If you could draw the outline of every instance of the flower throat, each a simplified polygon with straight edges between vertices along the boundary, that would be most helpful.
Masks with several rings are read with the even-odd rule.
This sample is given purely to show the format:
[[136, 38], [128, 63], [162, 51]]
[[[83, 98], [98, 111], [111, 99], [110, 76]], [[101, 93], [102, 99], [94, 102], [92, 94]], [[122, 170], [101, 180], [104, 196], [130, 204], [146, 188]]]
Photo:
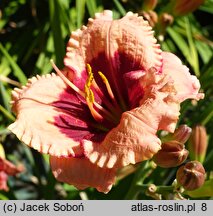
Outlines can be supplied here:
[[[66, 77], [58, 68], [55, 64], [53, 60], [51, 60], [51, 63], [54, 69], [60, 78], [73, 90], [78, 94], [84, 98], [86, 102], [91, 114], [95, 121], [99, 123], [103, 123], [107, 122], [111, 124], [104, 124], [106, 125], [110, 125], [110, 128], [100, 127], [103, 130], [109, 130], [113, 127], [114, 127], [119, 123], [121, 115], [123, 111], [122, 110], [117, 102], [117, 101], [107, 78], [106, 77], [102, 72], [98, 71], [98, 73], [102, 81], [105, 85], [107, 92], [107, 96], [103, 93], [95, 80], [90, 64], [86, 64], [86, 68], [88, 75], [87, 79], [84, 86], [84, 92], [80, 89], [72, 82], [68, 79]], [[95, 97], [92, 88], [96, 91], [96, 93], [102, 98], [102, 102], [104, 106], [104, 107], [95, 101]]]

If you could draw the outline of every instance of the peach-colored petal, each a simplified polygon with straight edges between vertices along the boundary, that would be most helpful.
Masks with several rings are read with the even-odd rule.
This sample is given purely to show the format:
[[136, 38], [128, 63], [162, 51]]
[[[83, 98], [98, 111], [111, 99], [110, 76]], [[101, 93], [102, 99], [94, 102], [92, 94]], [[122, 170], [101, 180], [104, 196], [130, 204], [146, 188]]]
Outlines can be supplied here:
[[50, 74], [41, 77], [39, 76], [31, 78], [27, 85], [21, 89], [15, 89], [13, 92], [13, 109], [17, 114], [17, 118], [15, 122], [9, 126], [9, 129], [16, 134], [19, 139], [31, 147], [32, 147], [43, 153], [48, 153], [57, 156], [66, 155], [78, 156], [82, 154], [79, 144], [80, 140], [86, 135], [90, 134], [89, 127], [85, 121], [91, 117], [88, 107], [80, 101], [71, 89], [67, 89], [67, 86], [62, 79], [54, 74]]
[[[112, 11], [106, 10], [102, 13], [98, 13], [95, 15], [95, 19], [90, 18], [87, 27], [83, 26], [81, 30], [79, 29], [71, 34], [71, 37], [68, 43], [66, 56], [64, 60], [64, 64], [74, 70], [76, 76], [80, 77], [82, 72], [85, 68], [85, 63], [90, 63], [93, 59], [97, 58], [100, 53], [105, 53], [106, 57], [115, 73], [120, 63], [124, 64], [129, 67], [132, 66], [132, 68], [137, 66], [142, 69], [149, 69], [150, 67], [154, 67], [158, 69], [161, 67], [161, 51], [158, 44], [156, 44], [156, 40], [153, 36], [152, 30], [147, 21], [144, 21], [142, 17], [138, 17], [138, 15], [130, 12], [120, 20], [112, 20]], [[119, 55], [124, 55], [133, 60], [132, 62], [120, 62], [120, 60], [125, 60]], [[116, 60], [113, 60], [116, 54], [118, 55]]]
[[151, 158], [160, 148], [161, 141], [156, 135], [159, 123], [161, 120], [162, 114], [166, 110], [159, 110], [159, 103], [163, 103], [157, 97], [148, 99], [144, 104], [139, 107], [129, 111], [123, 113], [120, 122], [118, 126], [114, 128], [106, 135], [105, 139], [101, 142], [92, 142], [87, 140], [83, 140], [84, 154], [88, 157], [91, 162], [96, 164], [101, 167], [106, 167], [110, 168], [114, 167], [119, 168], [125, 166], [129, 164], [134, 164]]
[[165, 130], [172, 133], [174, 132], [179, 117], [180, 103], [187, 99], [194, 99], [198, 100], [203, 98], [205, 94], [199, 93], [200, 85], [198, 79], [190, 74], [188, 68], [184, 66], [178, 57], [171, 53], [164, 52], [162, 53], [163, 61], [162, 72], [158, 73], [154, 68], [150, 68], [149, 72], [140, 78], [140, 82], [144, 90], [144, 94], [140, 102], [140, 106], [155, 92], [157, 93], [157, 97], [161, 99], [158, 105], [154, 110], [159, 117], [158, 130]]
[[147, 103], [147, 99], [149, 102], [149, 98], [154, 98], [150, 101], [152, 101], [152, 109], [151, 114], [152, 118], [151, 117], [148, 119], [147, 124], [152, 124], [152, 120], [150, 121], [149, 119], [156, 119], [154, 123], [155, 127], [157, 127], [157, 130], [165, 130], [170, 132], [174, 132], [179, 117], [180, 103], [177, 99], [175, 95], [175, 91], [174, 87], [173, 82], [170, 77], [163, 73], [163, 70], [160, 74], [153, 68], [151, 68], [148, 73], [145, 74], [145, 76], [141, 77], [140, 81], [143, 86], [144, 90], [144, 95], [142, 99], [140, 101], [139, 105], [142, 106]]
[[[132, 71], [138, 71], [142, 74], [147, 71], [152, 67], [159, 71], [162, 65], [162, 59], [160, 46], [156, 44], [157, 40], [153, 37], [153, 32], [147, 21], [137, 15], [130, 12], [125, 15], [122, 19], [116, 20], [112, 20], [112, 11], [103, 11], [105, 12], [96, 14], [95, 19], [89, 19], [88, 25], [80, 30], [73, 32], [68, 43], [66, 56], [64, 60], [64, 63], [69, 74], [70, 79], [78, 86], [83, 81], [83, 85], [87, 76], [87, 72], [85, 70], [85, 66], [88, 62], [92, 66], [94, 73], [101, 71], [108, 79], [114, 93], [117, 97], [117, 101], [121, 104], [125, 104], [128, 108], [130, 102], [130, 108], [135, 107], [131, 103], [133, 98], [128, 88], [133, 88], [128, 86], [128, 82], [125, 82], [124, 75]], [[137, 104], [134, 99], [133, 104]], [[98, 80], [99, 76], [95, 76]], [[135, 89], [134, 92], [139, 93]], [[97, 83], [101, 86], [100, 82]], [[127, 98], [129, 94], [129, 99]]]
[[156, 134], [158, 130], [166, 130], [170, 132], [174, 132], [179, 117], [180, 103], [175, 89], [176, 85], [172, 78], [166, 74], [162, 73], [158, 73], [155, 69], [148, 70], [150, 71], [140, 78], [141, 85], [143, 85], [144, 91], [144, 95], [140, 102], [140, 106], [122, 114], [119, 125], [110, 131], [102, 142], [93, 142], [85, 140], [83, 142], [83, 146], [85, 151], [85, 155], [89, 158], [90, 161], [101, 167], [108, 167], [108, 168], [125, 166], [131, 163], [134, 164], [150, 158], [160, 149], [161, 141], [157, 138]]
[[163, 65], [162, 69], [163, 73], [169, 76], [170, 76], [174, 83], [173, 83], [176, 93], [176, 98], [181, 102], [187, 99], [194, 99], [198, 100], [203, 98], [204, 94], [198, 92], [200, 88], [200, 84], [198, 79], [194, 76], [189, 73], [189, 69], [185, 66], [182, 63], [178, 57], [171, 53], [167, 52], [163, 52], [162, 54], [163, 58]]
[[91, 163], [88, 159], [84, 158], [76, 158], [68, 157], [70, 158], [60, 157], [56, 157], [52, 156], [51, 155], [50, 160], [51, 167], [53, 174], [58, 181], [60, 181], [73, 185], [79, 189], [83, 190], [84, 189], [88, 187], [93, 187], [97, 189], [98, 191], [106, 193], [109, 192], [115, 180], [116, 169], [113, 169], [101, 168]]

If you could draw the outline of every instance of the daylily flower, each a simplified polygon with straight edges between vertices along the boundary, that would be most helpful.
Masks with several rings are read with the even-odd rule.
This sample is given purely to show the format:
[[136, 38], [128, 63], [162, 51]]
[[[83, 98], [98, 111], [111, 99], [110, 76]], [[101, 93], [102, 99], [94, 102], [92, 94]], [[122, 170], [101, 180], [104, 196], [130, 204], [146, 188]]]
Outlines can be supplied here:
[[172, 133], [175, 129], [178, 119], [181, 102], [189, 98], [200, 100], [204, 94], [198, 93], [200, 86], [199, 82], [195, 76], [190, 75], [188, 68], [182, 65], [181, 61], [173, 54], [166, 52], [162, 52], [153, 35], [152, 29], [144, 19], [130, 12], [120, 20], [113, 20], [111, 11], [106, 10], [102, 13], [97, 13], [94, 19], [89, 19], [88, 25], [73, 32], [67, 46], [67, 52], [64, 60], [65, 68], [60, 71], [52, 61], [56, 73], [31, 78], [22, 89], [13, 89], [13, 109], [17, 115], [17, 120], [8, 127], [18, 138], [31, 147], [39, 151], [50, 155], [50, 163], [55, 177], [60, 181], [71, 184], [80, 189], [95, 187], [99, 191], [107, 193], [114, 183], [117, 170], [127, 165], [137, 163], [151, 158], [161, 147], [161, 142], [156, 134], [158, 130], [165, 130]]

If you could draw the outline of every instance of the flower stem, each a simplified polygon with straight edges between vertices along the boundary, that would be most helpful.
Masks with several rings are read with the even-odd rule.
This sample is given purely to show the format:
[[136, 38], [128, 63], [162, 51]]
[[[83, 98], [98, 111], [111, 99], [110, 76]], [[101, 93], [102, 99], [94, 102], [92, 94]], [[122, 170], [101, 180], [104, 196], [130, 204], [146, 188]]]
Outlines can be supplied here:
[[[153, 187], [153, 184], [143, 184], [144, 180], [151, 174], [154, 169], [152, 162], [148, 161], [144, 161], [139, 167], [135, 174], [128, 192], [125, 197], [126, 200], [129, 200], [136, 199], [138, 194], [142, 192], [142, 193], [146, 193], [147, 191], [151, 190], [151, 187]], [[174, 185], [169, 186], [159, 185], [161, 186], [156, 186], [154, 185], [155, 190], [154, 193], [157, 194], [164, 194], [170, 192], [170, 193], [174, 193], [175, 187]]]
[[134, 199], [136, 198], [138, 194], [141, 190], [142, 189], [141, 186], [142, 186], [144, 181], [153, 169], [153, 167], [150, 162], [151, 161], [144, 161], [146, 162], [142, 162], [141, 165], [136, 172], [131, 184], [131, 185], [128, 192], [125, 197], [125, 199], [129, 200]]
[[[130, 193], [130, 190], [127, 195], [129, 195], [128, 194], [132, 196], [132, 198], [130, 197], [129, 199], [133, 199], [137, 197], [135, 196], [137, 196], [139, 192], [145, 193], [149, 190], [150, 186], [150, 184], [144, 184], [140, 185], [135, 185], [135, 186], [132, 193]], [[175, 187], [173, 186], [156, 186], [156, 189], [155, 194], [161, 194], [170, 193], [174, 193], [174, 191]], [[126, 199], [128, 199], [128, 198], [126, 195]]]

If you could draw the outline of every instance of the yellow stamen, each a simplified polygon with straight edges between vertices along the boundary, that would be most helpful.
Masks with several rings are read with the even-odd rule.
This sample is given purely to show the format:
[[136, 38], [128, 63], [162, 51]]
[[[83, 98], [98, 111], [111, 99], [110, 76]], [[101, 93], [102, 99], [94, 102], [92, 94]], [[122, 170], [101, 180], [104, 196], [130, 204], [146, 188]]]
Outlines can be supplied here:
[[122, 111], [116, 100], [112, 90], [110, 86], [109, 82], [105, 75], [101, 72], [99, 71], [98, 73], [100, 76], [105, 85], [106, 85], [107, 91], [114, 104], [114, 108], [111, 109], [114, 110], [116, 109], [116, 112], [120, 113], [121, 115]]
[[[91, 88], [92, 85], [97, 85], [94, 78], [91, 66], [88, 63], [87, 66], [88, 78], [87, 78], [84, 89], [84, 92], [81, 90], [70, 81], [58, 68], [55, 64], [53, 60], [51, 59], [50, 61], [52, 65], [52, 66], [60, 78], [72, 89], [77, 93], [83, 97], [86, 101], [89, 109], [94, 119], [99, 122], [103, 121], [104, 117], [112, 122], [116, 123], [117, 125], [117, 121], [116, 116], [115, 116], [95, 101], [94, 93], [93, 92]], [[114, 98], [114, 96], [111, 89], [108, 81], [106, 77], [100, 72], [98, 73], [102, 75], [100, 75], [107, 87], [107, 91], [109, 92], [111, 91], [110, 97], [113, 96], [112, 98]], [[96, 108], [102, 112], [103, 116], [93, 107], [95, 105]]]
[[94, 98], [94, 94], [92, 90], [85, 86], [85, 97], [86, 101], [89, 101], [90, 103], [94, 103], [95, 99]]
[[91, 91], [91, 87], [94, 77], [92, 71], [92, 70], [89, 64], [87, 64], [87, 67], [88, 77], [86, 81], [84, 89], [85, 93], [85, 97], [86, 101], [88, 101], [92, 103], [94, 103], [94, 94], [92, 90]]
[[93, 73], [90, 65], [89, 64], [85, 65], [87, 66], [87, 70], [88, 76], [86, 83], [86, 85], [90, 87], [91, 86], [94, 79]]
[[98, 73], [100, 76], [102, 80], [106, 86], [108, 93], [110, 97], [114, 102], [115, 98], [109, 83], [107, 78], [106, 77], [103, 73], [99, 71]]
[[94, 109], [93, 105], [94, 104], [89, 101], [87, 100], [86, 99], [88, 107], [94, 119], [99, 122], [103, 121], [103, 119], [104, 119], [102, 115], [101, 115]]
[[94, 94], [91, 88], [92, 83], [94, 79], [94, 78], [91, 67], [88, 63], [87, 66], [88, 77], [86, 81], [84, 89], [85, 91], [85, 98], [88, 106], [92, 115], [96, 121], [102, 121], [103, 119], [103, 117], [94, 109], [93, 105], [95, 101], [94, 96]]
[[101, 115], [94, 109], [93, 104], [106, 115], [104, 116], [111, 121], [114, 121], [114, 118], [112, 114], [101, 106], [101, 105], [96, 102], [95, 101], [94, 94], [91, 88], [92, 85], [96, 84], [93, 74], [91, 66], [88, 63], [87, 65], [87, 69], [88, 77], [85, 84], [85, 98], [87, 102], [87, 104], [91, 112], [91, 113], [95, 119], [95, 120], [100, 121], [104, 120], [103, 119], [102, 115]]

